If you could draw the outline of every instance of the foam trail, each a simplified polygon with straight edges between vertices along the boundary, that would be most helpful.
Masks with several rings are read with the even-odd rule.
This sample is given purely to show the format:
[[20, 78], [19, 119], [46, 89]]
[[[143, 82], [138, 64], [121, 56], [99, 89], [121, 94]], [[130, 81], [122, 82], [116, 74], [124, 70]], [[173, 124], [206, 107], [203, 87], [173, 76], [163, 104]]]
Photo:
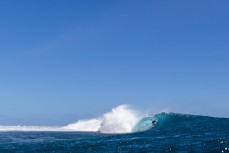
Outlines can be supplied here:
[[0, 131], [63, 131], [65, 130], [61, 127], [55, 126], [21, 126], [17, 125], [19, 126], [0, 126]]
[[94, 118], [96, 119], [84, 120], [80, 120], [75, 123], [70, 124], [62, 128], [65, 130], [76, 131], [89, 131], [94, 132], [99, 131], [97, 130], [101, 127], [102, 119], [100, 118]]
[[104, 114], [100, 117], [87, 120], [80, 120], [75, 123], [70, 124], [66, 126], [61, 127], [37, 126], [0, 126], [0, 131], [86, 131], [91, 132], [112, 133], [129, 133], [134, 131], [134, 128], [137, 124], [142, 118], [146, 117], [146, 115], [130, 108], [128, 105], [121, 105], [117, 107], [112, 109], [111, 112], [108, 112]]

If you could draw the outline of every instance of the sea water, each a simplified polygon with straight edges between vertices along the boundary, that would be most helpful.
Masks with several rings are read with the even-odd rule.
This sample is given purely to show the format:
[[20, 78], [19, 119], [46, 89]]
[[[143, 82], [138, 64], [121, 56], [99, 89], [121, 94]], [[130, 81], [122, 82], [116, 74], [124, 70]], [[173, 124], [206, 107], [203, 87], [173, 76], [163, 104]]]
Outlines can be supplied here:
[[[229, 152], [229, 118], [218, 118], [203, 116], [192, 115], [162, 112], [154, 115], [145, 116], [130, 109], [126, 106], [120, 106], [98, 118], [87, 120], [82, 120], [72, 124], [63, 127], [13, 126], [0, 126], [0, 152], [4, 153], [13, 152], [20, 153], [29, 152], [51, 152], [49, 153], [58, 152], [74, 153], [97, 152], [168, 152], [211, 152], [216, 153]], [[126, 121], [120, 113], [124, 113], [128, 119], [132, 119], [132, 121]], [[152, 120], [156, 120], [156, 124], [152, 125]], [[88, 126], [96, 126], [94, 127], [86, 127]]]

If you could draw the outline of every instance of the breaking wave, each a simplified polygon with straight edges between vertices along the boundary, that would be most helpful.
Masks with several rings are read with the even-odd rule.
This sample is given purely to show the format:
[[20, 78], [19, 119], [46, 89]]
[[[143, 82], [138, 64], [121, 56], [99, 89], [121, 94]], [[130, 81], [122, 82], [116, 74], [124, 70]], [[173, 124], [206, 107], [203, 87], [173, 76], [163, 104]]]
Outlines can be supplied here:
[[62, 127], [67, 130], [80, 131], [91, 131], [105, 133], [131, 133], [134, 127], [140, 120], [140, 119], [144, 117], [144, 115], [130, 108], [129, 106], [125, 105], [121, 105], [115, 108], [110, 112], [103, 114], [103, 116], [98, 118], [87, 120], [80, 120], [75, 123], [67, 125], [68, 126]]
[[145, 113], [140, 112], [133, 109], [130, 106], [126, 105], [121, 105], [117, 107], [112, 109], [111, 111], [104, 114], [100, 117], [86, 120], [80, 120], [74, 123], [64, 126], [10, 126], [0, 126], [0, 131], [78, 131], [108, 133], [127, 133], [143, 131], [147, 130], [151, 128], [152, 128], [152, 121], [153, 117], [150, 117]]
[[[114, 108], [109, 112], [105, 113], [99, 117], [90, 119], [78, 120], [77, 122], [69, 124], [65, 126], [0, 126], [0, 131], [64, 131], [68, 132], [73, 131], [89, 132], [110, 133], [133, 133], [145, 131], [152, 129], [152, 128], [157, 129], [164, 129], [171, 128], [179, 130], [179, 128], [192, 128], [196, 126], [198, 127], [200, 124], [205, 123], [203, 126], [203, 130], [206, 128], [205, 125], [209, 125], [211, 123], [215, 123], [212, 125], [217, 125], [219, 122], [220, 127], [222, 120], [226, 120], [223, 122], [228, 122], [228, 119], [220, 119], [211, 117], [185, 114], [169, 113], [164, 111], [153, 115], [149, 115], [146, 113], [138, 111], [134, 109], [127, 105], [121, 105], [115, 108]], [[152, 125], [152, 121], [156, 121], [156, 123]]]

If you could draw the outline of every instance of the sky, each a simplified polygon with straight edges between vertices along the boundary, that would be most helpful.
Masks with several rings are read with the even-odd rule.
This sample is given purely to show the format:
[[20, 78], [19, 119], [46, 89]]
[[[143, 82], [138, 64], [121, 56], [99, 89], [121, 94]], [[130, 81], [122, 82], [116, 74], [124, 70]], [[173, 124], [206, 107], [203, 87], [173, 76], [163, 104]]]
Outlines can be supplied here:
[[187, 1], [177, 0], [173, 1], [149, 0], [117, 0], [113, 1], [101, 0], [96, 1], [90, 0], [79, 1], [71, 0], [43, 0], [35, 1], [23, 0], [19, 1], [3, 0], [0, 4], [0, 125], [63, 125], [84, 118], [90, 118], [100, 115], [121, 104], [128, 104], [133, 106], [137, 109], [154, 113], [165, 109], [173, 112], [204, 115], [220, 117], [229, 117], [229, 12], [229, 1], [225, 0], [197, 0]]

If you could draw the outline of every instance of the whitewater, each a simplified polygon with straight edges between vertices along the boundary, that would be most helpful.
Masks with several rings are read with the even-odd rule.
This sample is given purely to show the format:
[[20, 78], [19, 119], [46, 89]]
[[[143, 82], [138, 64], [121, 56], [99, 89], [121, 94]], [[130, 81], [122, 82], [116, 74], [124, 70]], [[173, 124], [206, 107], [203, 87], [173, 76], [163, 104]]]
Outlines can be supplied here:
[[14, 126], [0, 126], [0, 131], [67, 131], [79, 131], [90, 132], [111, 133], [128, 133], [141, 131], [146, 130], [150, 128], [152, 124], [150, 120], [144, 123], [148, 125], [144, 125], [141, 129], [136, 129], [137, 124], [144, 118], [149, 117], [148, 113], [144, 113], [136, 110], [127, 105], [121, 105], [117, 107], [112, 109], [111, 111], [104, 114], [100, 117], [90, 119], [86, 119], [80, 120], [74, 123], [69, 124], [65, 126], [20, 126], [22, 125]]

